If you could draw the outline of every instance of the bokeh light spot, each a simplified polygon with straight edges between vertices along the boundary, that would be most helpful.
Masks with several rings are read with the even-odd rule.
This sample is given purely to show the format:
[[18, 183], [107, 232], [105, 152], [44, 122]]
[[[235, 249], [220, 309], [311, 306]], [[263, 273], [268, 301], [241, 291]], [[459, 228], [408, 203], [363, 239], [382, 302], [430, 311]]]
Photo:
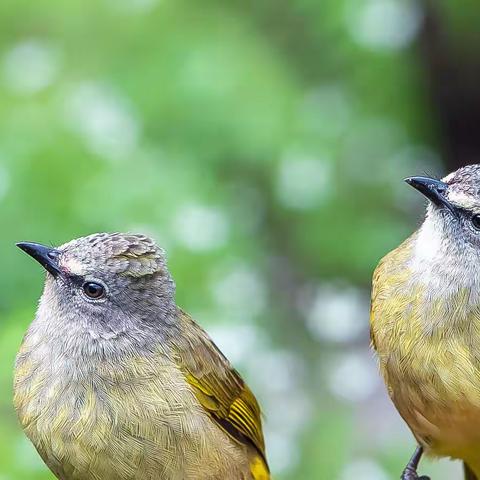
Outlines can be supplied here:
[[279, 201], [286, 207], [296, 209], [306, 209], [318, 206], [326, 200], [331, 190], [331, 175], [329, 163], [324, 159], [299, 152], [291, 151], [281, 161], [277, 177], [277, 183], [276, 188]]
[[348, 11], [347, 22], [350, 33], [354, 40], [365, 47], [381, 50], [394, 50], [403, 48], [409, 45], [417, 35], [422, 19], [421, 9], [414, 2], [403, 0], [353, 0]]
[[57, 47], [46, 41], [32, 38], [18, 43], [9, 49], [4, 57], [3, 68], [3, 75], [5, 83], [12, 92], [23, 94], [32, 94], [44, 89], [53, 83], [59, 71], [59, 66], [60, 55]]
[[229, 223], [227, 218], [223, 211], [218, 208], [199, 204], [190, 204], [182, 207], [178, 210], [174, 218], [172, 227], [176, 238], [181, 245], [193, 251], [209, 251], [223, 246], [227, 242], [229, 234]]

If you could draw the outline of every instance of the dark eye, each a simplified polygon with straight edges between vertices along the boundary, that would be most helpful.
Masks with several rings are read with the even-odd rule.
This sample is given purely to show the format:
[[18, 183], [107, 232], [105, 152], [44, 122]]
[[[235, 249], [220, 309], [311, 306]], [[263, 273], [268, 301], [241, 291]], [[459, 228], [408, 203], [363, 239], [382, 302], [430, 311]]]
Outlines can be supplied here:
[[480, 215], [478, 214], [474, 214], [471, 220], [473, 225], [476, 229], [480, 230]]
[[93, 282], [86, 282], [83, 286], [83, 290], [86, 295], [90, 298], [94, 299], [98, 299], [102, 298], [105, 294], [105, 288], [101, 285], [97, 283]]

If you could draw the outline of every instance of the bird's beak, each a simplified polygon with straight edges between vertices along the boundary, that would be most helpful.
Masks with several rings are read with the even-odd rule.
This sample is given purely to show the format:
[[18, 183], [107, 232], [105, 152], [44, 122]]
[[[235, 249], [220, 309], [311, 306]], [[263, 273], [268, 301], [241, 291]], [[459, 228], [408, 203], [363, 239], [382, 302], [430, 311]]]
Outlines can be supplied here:
[[50, 273], [55, 277], [56, 277], [62, 273], [59, 267], [58, 261], [59, 259], [59, 251], [51, 247], [46, 246], [41, 244], [28, 242], [21, 242], [16, 244], [19, 248], [25, 252], [33, 258], [39, 263]]
[[416, 176], [406, 178], [405, 182], [420, 192], [434, 204], [439, 207], [446, 208], [455, 214], [455, 209], [445, 196], [448, 186], [446, 183], [432, 178]]

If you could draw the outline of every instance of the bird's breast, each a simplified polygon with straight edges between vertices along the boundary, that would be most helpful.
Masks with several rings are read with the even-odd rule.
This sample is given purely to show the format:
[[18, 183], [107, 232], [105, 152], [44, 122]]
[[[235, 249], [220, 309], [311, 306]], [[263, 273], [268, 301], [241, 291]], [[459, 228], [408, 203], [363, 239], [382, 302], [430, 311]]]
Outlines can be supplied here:
[[480, 448], [480, 305], [475, 302], [469, 289], [461, 286], [449, 285], [441, 295], [420, 281], [412, 281], [412, 272], [407, 268], [388, 266], [376, 276], [372, 301], [371, 328], [372, 341], [377, 352], [381, 370], [390, 395], [397, 408], [418, 439], [433, 453], [463, 458], [460, 454], [469, 448]]
[[27, 337], [17, 357], [14, 390], [14, 403], [23, 428], [47, 464], [58, 477], [64, 480], [109, 479], [121, 480], [126, 479], [150, 480], [162, 478], [171, 480], [213, 478], [211, 472], [217, 470], [227, 476], [227, 468], [233, 472], [241, 466], [247, 469], [246, 456], [212, 421], [200, 405], [176, 365], [166, 355], [137, 352], [114, 362], [107, 359], [72, 359], [49, 348], [47, 339], [40, 348]]

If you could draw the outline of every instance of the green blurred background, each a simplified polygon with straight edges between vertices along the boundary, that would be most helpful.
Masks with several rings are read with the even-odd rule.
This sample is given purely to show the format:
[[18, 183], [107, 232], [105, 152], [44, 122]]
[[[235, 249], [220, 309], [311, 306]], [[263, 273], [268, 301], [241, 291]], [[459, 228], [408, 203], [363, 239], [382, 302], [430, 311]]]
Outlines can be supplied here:
[[[263, 404], [268, 454], [275, 479], [382, 480], [397, 478], [415, 444], [387, 398], [368, 347], [369, 278], [377, 261], [411, 232], [420, 220], [424, 202], [401, 181], [404, 176], [426, 172], [439, 175], [480, 158], [480, 68], [477, 0], [416, 2], [404, 0], [228, 0], [36, 0], [3, 0], [0, 4], [0, 424], [0, 480], [37, 480], [53, 478], [22, 434], [11, 405], [12, 366], [15, 353], [35, 309], [42, 285], [42, 271], [14, 247], [15, 241], [28, 240], [57, 244], [97, 231], [132, 231], [150, 234], [166, 248], [178, 289], [178, 302], [202, 324], [247, 379]], [[459, 477], [458, 465], [447, 462], [421, 465], [436, 480]]]

